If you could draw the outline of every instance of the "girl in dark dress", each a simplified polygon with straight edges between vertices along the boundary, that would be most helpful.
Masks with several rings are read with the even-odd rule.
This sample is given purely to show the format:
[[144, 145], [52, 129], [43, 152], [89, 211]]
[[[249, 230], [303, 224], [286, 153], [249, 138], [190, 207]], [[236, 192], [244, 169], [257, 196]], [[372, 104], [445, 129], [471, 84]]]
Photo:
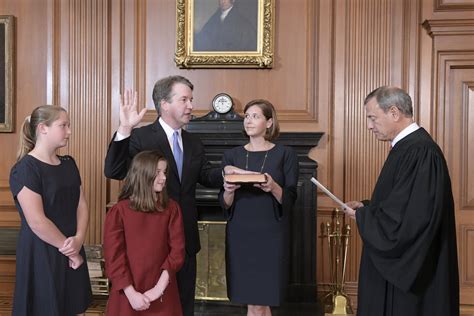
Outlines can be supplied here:
[[107, 213], [104, 231], [104, 252], [106, 267], [106, 273], [112, 282], [112, 287], [107, 306], [107, 315], [116, 316], [124, 316], [141, 315], [140, 311], [144, 311], [143, 315], [181, 316], [182, 312], [176, 277], [176, 273], [184, 263], [184, 231], [181, 210], [178, 203], [168, 198], [165, 188], [166, 180], [167, 160], [157, 151], [142, 151], [134, 157], [127, 175], [117, 204]]
[[248, 305], [248, 316], [271, 316], [270, 306], [278, 306], [284, 300], [288, 277], [289, 235], [289, 214], [296, 199], [296, 190], [298, 175], [298, 167], [297, 156], [291, 148], [272, 143], [279, 133], [279, 126], [273, 105], [265, 100], [253, 100], [245, 106], [244, 130], [250, 141], [244, 146], [234, 148], [225, 152], [223, 159], [223, 167], [231, 165], [247, 171], [252, 171], [265, 174], [267, 182], [261, 184], [239, 185], [226, 182], [220, 196], [222, 205], [228, 216], [226, 235], [226, 268], [228, 297], [232, 302]]
[[92, 298], [90, 283], [83, 245], [88, 224], [88, 207], [82, 190], [79, 172], [73, 158], [69, 156], [57, 156], [56, 150], [67, 145], [71, 133], [69, 119], [67, 113], [63, 108], [54, 106], [40, 106], [24, 121], [21, 131], [20, 146], [17, 163], [13, 166], [10, 176], [10, 187], [21, 218], [21, 227], [18, 239], [16, 255], [16, 282], [13, 305], [13, 315], [52, 315], [56, 316], [84, 314]]

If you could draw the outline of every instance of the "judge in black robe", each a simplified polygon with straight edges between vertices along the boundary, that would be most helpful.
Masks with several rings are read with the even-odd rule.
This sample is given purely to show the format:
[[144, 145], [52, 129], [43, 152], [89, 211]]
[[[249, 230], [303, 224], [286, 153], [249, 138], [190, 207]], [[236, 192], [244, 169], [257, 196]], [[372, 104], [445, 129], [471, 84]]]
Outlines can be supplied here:
[[459, 285], [454, 206], [450, 179], [446, 162], [441, 150], [426, 131], [413, 123], [411, 99], [403, 90], [392, 87], [382, 87], [373, 91], [365, 100], [368, 127], [379, 140], [391, 141], [393, 146], [381, 171], [370, 201], [358, 202], [354, 201], [346, 203], [353, 209], [347, 209], [346, 213], [356, 218], [358, 229], [364, 245], [360, 264], [358, 298], [358, 316], [387, 315], [413, 316], [434, 315], [446, 316], [459, 315]]

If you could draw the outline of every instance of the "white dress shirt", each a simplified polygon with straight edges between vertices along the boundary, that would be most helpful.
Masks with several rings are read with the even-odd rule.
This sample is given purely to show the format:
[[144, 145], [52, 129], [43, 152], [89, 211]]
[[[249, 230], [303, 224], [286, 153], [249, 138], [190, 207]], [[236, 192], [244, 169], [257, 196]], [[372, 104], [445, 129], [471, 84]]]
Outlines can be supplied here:
[[391, 145], [392, 149], [394, 147], [396, 143], [405, 137], [414, 132], [420, 128], [417, 123], [415, 123], [415, 122], [411, 124], [404, 129], [392, 140]]
[[[173, 148], [173, 134], [175, 130], [173, 129], [160, 117], [159, 122], [166, 134], [171, 150], [174, 155]], [[178, 129], [179, 137], [178, 141], [183, 153], [184, 153], [184, 150], [182, 142], [182, 129]], [[128, 137], [121, 134], [117, 131], [116, 134], [114, 141], [120, 141]]]
[[226, 10], [222, 11], [221, 14], [220, 19], [222, 23], [226, 17], [233, 7], [232, 5], [231, 7]]
[[[175, 131], [172, 127], [170, 127], [160, 116], [159, 121], [160, 125], [161, 125], [165, 132], [171, 149], [174, 155], [173, 148], [173, 135]], [[182, 141], [182, 130], [181, 128], [177, 130], [179, 135], [178, 142], [181, 149], [183, 153], [184, 153]]]

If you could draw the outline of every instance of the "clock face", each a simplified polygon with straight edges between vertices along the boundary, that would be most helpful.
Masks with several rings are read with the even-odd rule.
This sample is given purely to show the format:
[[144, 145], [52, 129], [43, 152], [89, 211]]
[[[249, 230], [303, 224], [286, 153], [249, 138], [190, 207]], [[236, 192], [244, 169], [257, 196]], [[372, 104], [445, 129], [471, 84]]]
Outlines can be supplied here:
[[217, 113], [224, 114], [228, 112], [232, 109], [233, 103], [232, 99], [229, 95], [222, 93], [217, 95], [213, 98], [212, 104], [213, 108]]

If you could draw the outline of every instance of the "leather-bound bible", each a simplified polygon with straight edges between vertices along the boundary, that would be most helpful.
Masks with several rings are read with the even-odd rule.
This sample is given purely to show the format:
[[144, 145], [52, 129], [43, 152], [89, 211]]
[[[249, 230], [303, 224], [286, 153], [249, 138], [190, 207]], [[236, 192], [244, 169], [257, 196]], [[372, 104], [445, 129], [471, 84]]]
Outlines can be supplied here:
[[267, 182], [265, 174], [259, 174], [235, 174], [225, 175], [225, 177], [224, 178], [226, 182], [234, 184], [246, 184], [259, 183], [263, 183]]

